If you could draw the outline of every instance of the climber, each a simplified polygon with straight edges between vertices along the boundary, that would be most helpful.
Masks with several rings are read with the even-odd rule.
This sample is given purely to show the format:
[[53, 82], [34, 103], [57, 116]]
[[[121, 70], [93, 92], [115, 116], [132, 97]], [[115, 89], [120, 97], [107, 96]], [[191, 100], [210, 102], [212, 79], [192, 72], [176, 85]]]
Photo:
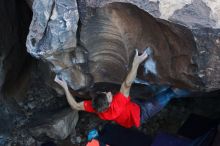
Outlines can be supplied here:
[[106, 120], [110, 120], [115, 122], [124, 127], [128, 128], [133, 126], [138, 127], [143, 123], [161, 110], [172, 98], [186, 96], [189, 94], [188, 90], [168, 87], [166, 88], [162, 88], [160, 92], [156, 95], [149, 98], [141, 102], [135, 102], [131, 101], [129, 96], [130, 88], [132, 84], [136, 77], [138, 68], [141, 63], [146, 59], [147, 59], [148, 55], [146, 50], [141, 54], [143, 55], [138, 55], [138, 51], [137, 49], [133, 60], [131, 69], [128, 74], [121, 86], [120, 91], [113, 96], [111, 92], [103, 92], [97, 93], [96, 97], [92, 98], [92, 100], [88, 100], [77, 103], [69, 91], [67, 83], [62, 79], [58, 78], [58, 76], [55, 77], [55, 82], [62, 86], [66, 94], [67, 100], [73, 110], [80, 110], [97, 114], [101, 119]]

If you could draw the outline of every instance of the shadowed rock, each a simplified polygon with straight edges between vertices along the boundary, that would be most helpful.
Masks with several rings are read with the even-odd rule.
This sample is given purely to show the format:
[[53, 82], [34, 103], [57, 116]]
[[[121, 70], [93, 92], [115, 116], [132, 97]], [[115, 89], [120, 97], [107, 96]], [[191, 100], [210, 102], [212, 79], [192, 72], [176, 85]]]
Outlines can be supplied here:
[[[23, 69], [24, 71], [24, 66], [27, 65], [26, 68], [28, 68], [27, 62], [30, 61], [29, 55], [26, 51], [25, 45], [26, 36], [28, 32], [27, 30], [29, 24], [28, 24], [31, 20], [31, 12], [28, 8], [24, 2], [19, 3], [13, 0], [12, 0], [7, 2], [5, 1], [1, 1], [0, 4], [0, 11], [2, 12], [0, 18], [1, 19], [0, 30], [1, 34], [0, 35], [0, 91], [1, 93], [3, 89], [5, 93], [6, 91], [4, 90], [10, 90], [10, 88], [12, 88], [17, 84], [18, 80], [22, 75]], [[22, 19], [24, 14], [26, 14], [26, 19]]]
[[[73, 111], [69, 109], [67, 110], [68, 109], [61, 111], [51, 116], [51, 114], [41, 114], [36, 120], [30, 128], [31, 129], [29, 129], [32, 135], [33, 136], [38, 139], [43, 140], [45, 140], [45, 137], [47, 137], [59, 140], [63, 140], [72, 133], [74, 133], [75, 127], [78, 120], [78, 113], [77, 111]], [[44, 120], [42, 120], [42, 117], [44, 117]], [[48, 117], [49, 115], [49, 119]]]
[[[195, 76], [197, 73], [197, 66], [192, 57], [197, 55], [195, 43], [191, 32], [185, 27], [169, 23], [165, 21], [155, 19], [147, 13], [133, 5], [120, 3], [113, 3], [99, 9], [96, 9], [95, 13], [90, 17], [86, 19], [86, 23], [82, 25], [81, 33], [80, 33], [82, 45], [88, 50], [89, 56], [88, 54], [89, 71], [94, 78], [94, 82], [106, 82], [121, 83], [125, 78], [129, 69], [130, 64], [133, 59], [134, 49], [138, 47], [140, 52], [141, 52], [148, 47], [152, 48], [152, 62], [148, 66], [145, 62], [146, 71], [148, 68], [152, 72], [146, 72], [142, 66], [140, 70], [138, 78], [153, 83], [167, 83], [176, 86], [180, 86], [193, 88], [197, 88], [198, 86], [202, 86], [200, 79]], [[151, 69], [153, 61], [155, 64], [155, 70], [153, 73]]]

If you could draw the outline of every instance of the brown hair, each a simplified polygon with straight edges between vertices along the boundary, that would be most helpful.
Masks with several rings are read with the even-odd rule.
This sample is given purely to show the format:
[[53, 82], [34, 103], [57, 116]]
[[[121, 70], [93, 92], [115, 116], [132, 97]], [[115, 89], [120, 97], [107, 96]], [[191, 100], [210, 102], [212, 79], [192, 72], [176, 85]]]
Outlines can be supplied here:
[[106, 110], [109, 106], [109, 104], [106, 94], [105, 94], [101, 92], [97, 92], [95, 97], [92, 98], [92, 105], [93, 109], [97, 112], [102, 112]]

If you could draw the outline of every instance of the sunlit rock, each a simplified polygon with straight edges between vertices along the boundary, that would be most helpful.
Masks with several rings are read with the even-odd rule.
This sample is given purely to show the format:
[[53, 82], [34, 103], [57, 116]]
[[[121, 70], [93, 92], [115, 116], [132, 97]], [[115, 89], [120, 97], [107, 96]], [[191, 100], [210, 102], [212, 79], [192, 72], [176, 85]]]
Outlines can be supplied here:
[[87, 77], [84, 72], [80, 65], [75, 65], [83, 62], [83, 58], [77, 59], [77, 62], [72, 61], [74, 60], [73, 55], [77, 54], [80, 51], [74, 51], [77, 43], [76, 36], [78, 25], [78, 14], [77, 5], [76, 1], [69, 0], [49, 1], [45, 1], [41, 0], [39, 1], [34, 1], [33, 6], [33, 18], [32, 22], [30, 26], [30, 32], [27, 38], [27, 42], [26, 43], [29, 53], [38, 58], [45, 60], [51, 64], [51, 69], [58, 74], [65, 77], [65, 78], [69, 83], [73, 89], [78, 89], [86, 86], [87, 82], [86, 81]]
[[[151, 14], [152, 16], [166, 20], [176, 23], [180, 23], [186, 25], [187, 27], [194, 28], [199, 28], [200, 26], [205, 27], [220, 28], [220, 3], [216, 0], [183, 0], [179, 1], [161, 0], [111, 0], [101, 1], [93, 0], [95, 1], [87, 0], [79, 0], [84, 6], [89, 7], [102, 7], [110, 3], [117, 2], [130, 3], [137, 6], [147, 12]], [[85, 9], [81, 11], [85, 11]]]

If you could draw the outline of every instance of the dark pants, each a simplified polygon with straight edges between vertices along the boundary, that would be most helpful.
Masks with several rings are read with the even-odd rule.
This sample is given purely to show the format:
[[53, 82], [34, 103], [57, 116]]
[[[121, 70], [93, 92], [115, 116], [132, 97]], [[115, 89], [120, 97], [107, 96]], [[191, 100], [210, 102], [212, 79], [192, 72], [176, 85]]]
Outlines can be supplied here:
[[106, 124], [99, 134], [98, 140], [106, 144], [108, 144], [111, 146], [150, 146], [152, 142], [150, 136], [146, 135], [140, 131], [136, 129], [129, 128], [125, 128], [119, 125], [115, 124]]
[[171, 88], [168, 88], [168, 89], [162, 92], [155, 96], [151, 97], [150, 98], [146, 100], [142, 100], [134, 99], [133, 101], [136, 103], [140, 106], [141, 114], [141, 123], [143, 123], [147, 120], [149, 119], [163, 109], [174, 96], [175, 98], [175, 95]]

